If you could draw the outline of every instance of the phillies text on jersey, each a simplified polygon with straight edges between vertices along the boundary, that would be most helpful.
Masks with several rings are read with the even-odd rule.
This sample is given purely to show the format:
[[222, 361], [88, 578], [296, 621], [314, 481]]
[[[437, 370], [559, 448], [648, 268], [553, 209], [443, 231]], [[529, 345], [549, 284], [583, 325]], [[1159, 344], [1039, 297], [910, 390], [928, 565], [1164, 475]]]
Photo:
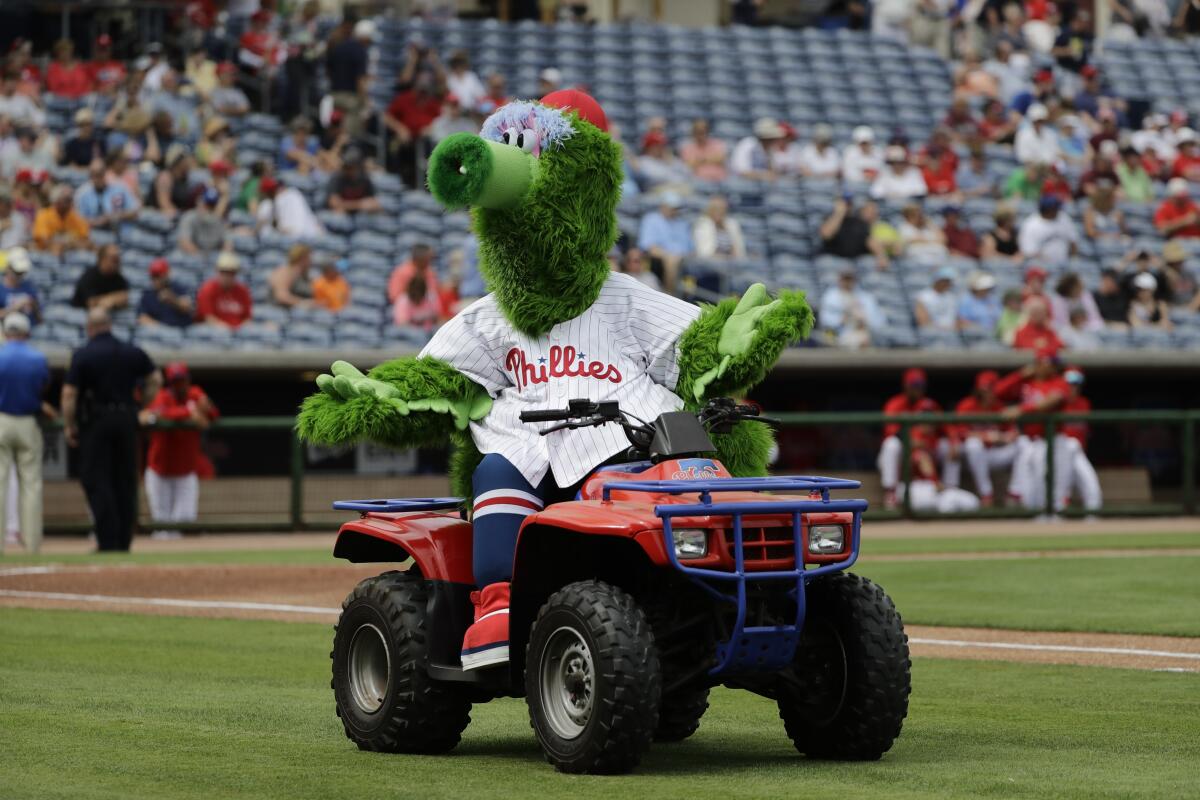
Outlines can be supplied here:
[[440, 328], [419, 355], [443, 360], [482, 386], [495, 400], [486, 418], [471, 424], [472, 439], [482, 453], [499, 453], [515, 466], [532, 486], [538, 485], [549, 469], [560, 487], [570, 486], [608, 458], [630, 447], [622, 429], [613, 424], [538, 435], [541, 426], [519, 422], [519, 414], [525, 410], [566, 408], [568, 400], [617, 401], [621, 409], [647, 421], [682, 407], [683, 401], [673, 393], [678, 377], [678, 342], [683, 332], [701, 313], [696, 306], [657, 291], [624, 274], [611, 273], [594, 303], [576, 318], [560, 323], [537, 338], [517, 331], [506, 318], [491, 294], [477, 301]]

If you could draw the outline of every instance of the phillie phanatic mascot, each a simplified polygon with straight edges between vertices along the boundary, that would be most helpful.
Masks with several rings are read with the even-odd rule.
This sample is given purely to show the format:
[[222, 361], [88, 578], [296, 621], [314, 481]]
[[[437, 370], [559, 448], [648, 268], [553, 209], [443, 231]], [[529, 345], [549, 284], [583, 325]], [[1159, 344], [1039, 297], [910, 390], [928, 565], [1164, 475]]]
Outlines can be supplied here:
[[[611, 272], [606, 257], [617, 236], [616, 210], [622, 178], [621, 149], [608, 134], [605, 114], [594, 98], [575, 90], [562, 90], [534, 102], [512, 102], [494, 111], [477, 135], [458, 133], [441, 142], [430, 157], [428, 183], [433, 196], [449, 209], [470, 208], [479, 246], [479, 267], [491, 291], [440, 328], [419, 355], [383, 363], [365, 375], [343, 361], [316, 380], [321, 391], [304, 401], [299, 420], [299, 434], [313, 443], [342, 444], [364, 440], [400, 448], [455, 442], [451, 473], [454, 493], [472, 498], [475, 623], [467, 630], [462, 651], [463, 668], [476, 669], [508, 661], [508, 608], [513, 556], [522, 521], [547, 503], [572, 498], [577, 486], [592, 470], [629, 446], [618, 426], [556, 431], [544, 437], [518, 419], [523, 410], [564, 408], [572, 398], [619, 402], [622, 409], [649, 421], [664, 412], [698, 407], [711, 397], [738, 394], [761, 380], [789, 343], [808, 334], [813, 316], [802, 294], [785, 292], [772, 301], [762, 285], [752, 285], [743, 298], [701, 308], [649, 288], [629, 276]], [[727, 434], [713, 436], [722, 462], [736, 476], [764, 475], [772, 436], [767, 426], [742, 422]]]

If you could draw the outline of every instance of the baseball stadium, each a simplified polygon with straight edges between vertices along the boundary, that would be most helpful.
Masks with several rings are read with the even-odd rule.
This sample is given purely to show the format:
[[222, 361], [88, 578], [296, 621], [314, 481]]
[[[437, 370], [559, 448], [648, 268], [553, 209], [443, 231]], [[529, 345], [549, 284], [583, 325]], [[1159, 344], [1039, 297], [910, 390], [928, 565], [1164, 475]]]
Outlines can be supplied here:
[[0, 799], [78, 798], [653, 797], [1195, 798], [1200, 750], [1200, 0], [581, 0], [5, 0], [0, 5], [0, 776]]

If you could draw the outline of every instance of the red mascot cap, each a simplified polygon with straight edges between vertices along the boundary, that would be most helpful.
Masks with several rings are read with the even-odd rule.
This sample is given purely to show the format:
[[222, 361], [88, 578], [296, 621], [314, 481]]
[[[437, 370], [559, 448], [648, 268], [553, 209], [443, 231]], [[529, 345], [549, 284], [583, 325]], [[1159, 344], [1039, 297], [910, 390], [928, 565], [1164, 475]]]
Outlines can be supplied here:
[[576, 89], [563, 89], [548, 94], [541, 99], [540, 103], [547, 106], [567, 110], [573, 110], [583, 119], [603, 131], [608, 132], [608, 124], [606, 115], [599, 103], [589, 95]]

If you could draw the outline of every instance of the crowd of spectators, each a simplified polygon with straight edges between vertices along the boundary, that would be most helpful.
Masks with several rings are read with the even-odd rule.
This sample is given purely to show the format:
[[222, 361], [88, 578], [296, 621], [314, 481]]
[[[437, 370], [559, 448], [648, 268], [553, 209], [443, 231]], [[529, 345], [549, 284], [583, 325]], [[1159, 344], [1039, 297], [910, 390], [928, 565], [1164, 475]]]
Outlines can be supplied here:
[[[722, 139], [699, 114], [677, 141], [664, 118], [650, 116], [633, 138], [613, 129], [625, 146], [626, 193], [647, 195], [649, 209], [612, 254], [612, 265], [666, 291], [694, 297], [696, 280], [687, 263], [735, 264], [762, 251], [720, 194], [691, 197], [698, 184], [740, 179], [768, 184], [794, 182], [832, 193], [832, 210], [818, 230], [822, 252], [886, 272], [898, 261], [927, 271], [928, 286], [912, 293], [911, 319], [917, 330], [973, 332], [1012, 344], [1040, 317], [1039, 294], [1022, 287], [1014, 300], [996, 265], [1055, 275], [1055, 291], [1046, 294], [1045, 325], [1067, 347], [1099, 346], [1098, 329], [1114, 326], [1170, 328], [1180, 314], [1200, 307], [1188, 263], [1196, 248], [1169, 245], [1200, 239], [1200, 140], [1183, 108], [1164, 114], [1114, 95], [1095, 55], [1102, 45], [1085, 9], [1005, 2], [956, 7], [891, 0], [849, 24], [936, 49], [954, 63], [953, 95], [945, 116], [925, 141], [859, 124], [842, 143], [825, 122], [798, 129], [778, 118], [756, 118], [741, 139]], [[385, 213], [377, 184], [388, 170], [416, 189], [431, 147], [453, 132], [473, 129], [510, 95], [501, 73], [477, 74], [465, 49], [439, 49], [411, 36], [396, 75], [377, 74], [370, 54], [380, 35], [373, 20], [325, 20], [311, 1], [287, 15], [264, 9], [247, 18], [240, 38], [222, 38], [223, 22], [191, 6], [181, 35], [133, 50], [102, 33], [80, 57], [69, 39], [37, 54], [28, 41], [17, 40], [0, 70], [0, 248], [55, 254], [94, 252], [96, 265], [83, 274], [72, 300], [78, 307], [135, 308], [141, 324], [238, 326], [255, 317], [248, 268], [233, 247], [236, 236], [268, 233], [311, 243], [327, 233], [331, 218]], [[422, 244], [387, 283], [392, 323], [426, 332], [483, 289], [470, 252], [446, 253], [438, 264]], [[286, 309], [344, 310], [355, 293], [342, 259], [299, 244], [270, 273], [265, 302]], [[829, 341], [851, 347], [870, 346], [890, 319], [859, 271], [837, 269], [815, 302]], [[144, 297], [132, 297], [120, 264], [125, 232], [152, 213], [175, 251], [151, 263]], [[1195, 14], [1145, 14], [1118, 3], [1107, 37], [1163, 34], [1170, 27], [1191, 32]], [[247, 159], [240, 120], [264, 108], [286, 121], [269, 158]], [[1066, 270], [1084, 237], [1128, 250], [1096, 284]], [[201, 258], [209, 271], [202, 285], [193, 288], [170, 277], [174, 255]], [[1147, 250], [1132, 232], [1129, 205], [1144, 206], [1163, 245]], [[995, 202], [992, 225], [983, 229], [967, 209], [976, 201]], [[71, 130], [56, 135], [48, 115], [71, 102]], [[539, 93], [562, 87], [563, 73], [550, 66], [539, 74]], [[1006, 175], [995, 174], [994, 148], [1010, 151], [1016, 166]], [[384, 108], [369, 99], [381, 81], [395, 90]]]

